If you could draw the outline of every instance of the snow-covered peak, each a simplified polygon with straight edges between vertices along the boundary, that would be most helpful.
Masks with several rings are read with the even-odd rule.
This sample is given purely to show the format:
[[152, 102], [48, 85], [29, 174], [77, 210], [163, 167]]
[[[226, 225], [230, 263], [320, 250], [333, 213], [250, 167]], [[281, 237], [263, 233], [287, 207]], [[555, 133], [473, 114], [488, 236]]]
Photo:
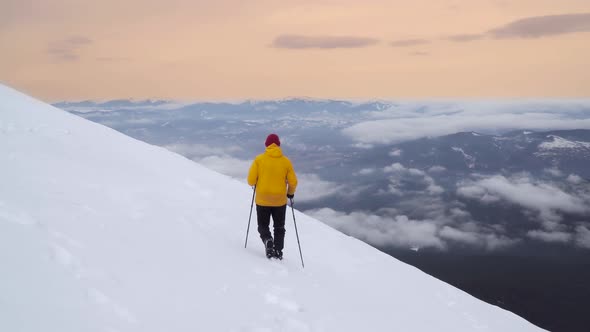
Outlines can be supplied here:
[[72, 115], [0, 85], [0, 167], [3, 178], [0, 188], [0, 331], [392, 331], [537, 331], [541, 330], [514, 314], [478, 300], [469, 295], [298, 212], [296, 216], [306, 267], [302, 270], [292, 221], [289, 213], [284, 261], [276, 262], [265, 258], [255, 227], [251, 227], [248, 249], [243, 249], [252, 191], [242, 183], [214, 172], [172, 152], [135, 140], [113, 130]]
[[590, 142], [574, 141], [568, 140], [564, 138], [554, 135], [547, 135], [548, 139], [549, 138], [553, 140], [539, 144], [539, 149], [543, 150], [566, 149], [590, 149]]

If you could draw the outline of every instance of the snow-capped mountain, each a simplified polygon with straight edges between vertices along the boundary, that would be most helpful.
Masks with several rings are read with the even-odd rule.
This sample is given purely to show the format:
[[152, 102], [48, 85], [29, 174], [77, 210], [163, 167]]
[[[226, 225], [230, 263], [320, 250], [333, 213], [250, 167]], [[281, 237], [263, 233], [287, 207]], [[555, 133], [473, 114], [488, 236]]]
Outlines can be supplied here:
[[2, 281], [0, 285], [0, 331], [420, 331], [536, 331], [540, 329], [511, 313], [481, 301], [300, 213], [296, 213], [306, 267], [302, 269], [292, 227], [288, 228], [284, 262], [267, 261], [252, 229], [248, 249], [243, 246], [252, 190], [241, 183], [209, 170], [177, 154], [133, 139], [110, 129], [52, 107], [4, 86], [0, 86], [0, 154], [3, 179], [0, 189], [0, 256]]

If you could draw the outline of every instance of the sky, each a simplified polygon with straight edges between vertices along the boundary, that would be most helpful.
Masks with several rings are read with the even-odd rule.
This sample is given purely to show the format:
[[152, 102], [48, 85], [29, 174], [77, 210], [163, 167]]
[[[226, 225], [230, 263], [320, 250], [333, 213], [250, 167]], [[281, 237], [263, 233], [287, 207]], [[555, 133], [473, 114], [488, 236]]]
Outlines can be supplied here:
[[589, 97], [590, 91], [590, 2], [586, 0], [420, 0], [412, 1], [356, 0], [243, 1], [221, 0], [211, 1], [167, 0], [89, 1], [67, 0], [0, 0], [0, 81], [47, 101], [128, 98], [155, 98], [203, 100], [270, 99], [294, 96], [353, 99], [378, 98], [448, 98]]

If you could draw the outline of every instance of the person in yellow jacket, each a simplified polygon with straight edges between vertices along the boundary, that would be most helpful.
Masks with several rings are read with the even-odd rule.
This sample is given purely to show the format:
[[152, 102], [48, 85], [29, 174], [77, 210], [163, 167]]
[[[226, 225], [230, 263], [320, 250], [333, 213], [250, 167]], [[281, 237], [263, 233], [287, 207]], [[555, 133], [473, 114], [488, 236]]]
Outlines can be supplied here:
[[[255, 186], [256, 194], [255, 198], [257, 215], [258, 231], [266, 249], [266, 254], [268, 258], [274, 257], [282, 260], [283, 253], [285, 230], [285, 219], [287, 198], [292, 199], [294, 196], [297, 184], [297, 178], [290, 160], [282, 154], [279, 137], [275, 134], [269, 134], [265, 142], [266, 149], [265, 152], [257, 156], [251, 165], [247, 179], [250, 186]], [[274, 236], [274, 241], [269, 228], [271, 215], [273, 220]]]

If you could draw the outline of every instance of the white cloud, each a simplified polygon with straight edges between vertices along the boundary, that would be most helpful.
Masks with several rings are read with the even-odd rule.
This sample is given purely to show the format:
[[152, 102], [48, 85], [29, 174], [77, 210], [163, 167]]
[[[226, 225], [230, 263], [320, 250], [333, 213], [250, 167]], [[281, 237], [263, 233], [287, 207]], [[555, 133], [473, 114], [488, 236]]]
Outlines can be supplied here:
[[473, 245], [476, 245], [480, 243], [480, 237], [475, 233], [462, 231], [448, 226], [444, 226], [440, 232], [440, 236], [446, 239], [449, 239], [457, 242], [461, 242]]
[[392, 164], [392, 165], [384, 167], [383, 170], [384, 173], [391, 173], [392, 175], [389, 179], [389, 192], [396, 195], [401, 195], [403, 190], [402, 191], [401, 179], [410, 176], [415, 178], [419, 178], [416, 180], [420, 182], [425, 186], [424, 190], [432, 195], [437, 195], [443, 193], [444, 189], [440, 186], [435, 183], [434, 179], [421, 170], [413, 168], [407, 168], [402, 165], [403, 164], [397, 163]]
[[426, 190], [432, 195], [436, 195], [440, 194], [444, 192], [444, 189], [436, 184], [433, 178], [427, 175], [426, 175], [422, 172], [424, 176], [424, 181], [427, 185], [427, 186]]
[[493, 250], [502, 249], [513, 245], [521, 241], [519, 239], [515, 239], [500, 235], [501, 236], [499, 236], [495, 234], [488, 234], [484, 236], [484, 237], [486, 245], [486, 249], [489, 250]]
[[575, 184], [580, 184], [584, 181], [583, 180], [580, 176], [573, 174], [571, 174], [567, 177], [567, 181], [570, 183]]
[[373, 119], [358, 123], [343, 129], [343, 133], [357, 142], [368, 144], [388, 144], [425, 137], [440, 136], [465, 131], [473, 131], [485, 133], [498, 133], [525, 127], [533, 130], [556, 129], [590, 129], [590, 114], [579, 111], [586, 106], [587, 101], [525, 101], [521, 102], [455, 102], [407, 103], [388, 109], [370, 114]]
[[182, 155], [190, 159], [196, 159], [207, 156], [216, 155], [224, 155], [233, 153], [243, 150], [238, 146], [232, 146], [216, 147], [204, 144], [193, 144], [177, 143], [163, 146], [164, 148]]
[[156, 119], [142, 118], [129, 118], [125, 120], [125, 123], [129, 124], [142, 125], [149, 125], [156, 124], [160, 121]]
[[208, 168], [223, 174], [237, 179], [241, 181], [245, 182], [252, 160], [244, 160], [235, 158], [228, 155], [229, 153], [233, 153], [241, 150], [241, 148], [237, 146], [226, 146], [222, 148], [212, 146], [204, 144], [191, 144], [177, 143], [173, 144], [165, 145], [164, 148], [182, 155], [194, 161], [199, 163]]
[[527, 232], [527, 236], [534, 239], [546, 242], [557, 243], [566, 243], [572, 240], [572, 234], [565, 232], [558, 231], [552, 232], [545, 231], [541, 230], [532, 230]]
[[395, 163], [391, 165], [384, 167], [383, 170], [385, 173], [389, 173], [398, 172], [406, 170], [406, 169], [404, 166], [399, 163]]
[[581, 198], [565, 192], [561, 189], [548, 183], [538, 182], [534, 181], [527, 176], [520, 176], [509, 179], [500, 175], [494, 176], [473, 181], [465, 181], [459, 184], [457, 192], [459, 195], [467, 198], [480, 200], [485, 203], [495, 202], [499, 200], [507, 201], [513, 204], [519, 205], [528, 209], [538, 211], [542, 220], [559, 221], [558, 211], [575, 214], [583, 214], [589, 211], [588, 203]]
[[298, 185], [296, 195], [296, 199], [301, 202], [307, 201], [311, 201], [337, 194], [350, 195], [354, 194], [349, 191], [345, 191], [345, 187], [337, 183], [323, 180], [317, 174], [298, 174]]
[[252, 161], [237, 159], [232, 157], [226, 156], [222, 156], [212, 155], [214, 156], [209, 156], [196, 160], [194, 160], [206, 167], [216, 171], [225, 175], [233, 177], [241, 181], [245, 182], [248, 174], [249, 169], [251, 165]]
[[364, 168], [360, 170], [354, 175], [368, 175], [372, 174], [377, 170], [374, 168]]
[[361, 142], [359, 142], [352, 145], [352, 146], [356, 148], [363, 149], [368, 150], [366, 149], [371, 149], [375, 146], [372, 144], [365, 143]]
[[401, 156], [402, 152], [402, 150], [400, 149], [395, 149], [390, 152], [389, 153], [390, 156], [395, 157]]
[[347, 213], [340, 212], [329, 208], [324, 208], [315, 210], [305, 211], [305, 213], [347, 234], [376, 246], [393, 246], [403, 248], [433, 248], [445, 250], [450, 243], [460, 243], [488, 250], [500, 249], [515, 244], [519, 240], [509, 238], [501, 234], [496, 234], [493, 229], [485, 230], [475, 223], [463, 223], [456, 227], [445, 225], [446, 220], [413, 220], [404, 215], [391, 215], [398, 212], [394, 210], [386, 216], [382, 216], [358, 211]]
[[425, 176], [425, 172], [422, 171], [418, 169], [413, 168], [409, 168], [407, 169], [406, 169], [409, 174], [416, 176]]
[[392, 178], [389, 179], [388, 189], [388, 193], [399, 196], [402, 196], [403, 192], [402, 188], [400, 187], [402, 186], [398, 179]]
[[430, 167], [428, 170], [429, 173], [441, 173], [446, 171], [447, 169], [445, 167], [437, 165]]
[[580, 247], [590, 249], [590, 229], [582, 225], [576, 227], [576, 231], [575, 240], [576, 245]]
[[476, 247], [482, 247], [487, 250], [495, 250], [505, 248], [513, 245], [520, 240], [510, 238], [505, 236], [479, 230], [479, 227], [475, 226], [473, 230], [462, 230], [448, 226], [444, 226], [439, 233], [441, 238], [452, 241], [462, 243]]
[[544, 172], [549, 174], [555, 177], [559, 177], [563, 176], [563, 174], [559, 169], [554, 167], [555, 168], [544, 169]]
[[412, 247], [426, 247], [443, 249], [447, 246], [437, 235], [437, 226], [435, 221], [421, 221], [411, 220], [405, 216], [387, 217], [383, 217], [362, 212], [353, 212], [349, 214], [340, 212], [327, 208], [322, 209], [307, 211], [305, 213], [349, 235], [377, 246], [393, 246], [409, 248]]
[[458, 195], [462, 196], [466, 198], [477, 199], [484, 203], [488, 204], [496, 202], [500, 200], [500, 198], [490, 193], [483, 187], [476, 185], [471, 185], [462, 183], [457, 190]]
[[463, 219], [472, 217], [470, 213], [459, 208], [454, 207], [456, 208], [451, 208], [449, 211], [452, 217], [453, 216], [455, 218], [459, 218]]

